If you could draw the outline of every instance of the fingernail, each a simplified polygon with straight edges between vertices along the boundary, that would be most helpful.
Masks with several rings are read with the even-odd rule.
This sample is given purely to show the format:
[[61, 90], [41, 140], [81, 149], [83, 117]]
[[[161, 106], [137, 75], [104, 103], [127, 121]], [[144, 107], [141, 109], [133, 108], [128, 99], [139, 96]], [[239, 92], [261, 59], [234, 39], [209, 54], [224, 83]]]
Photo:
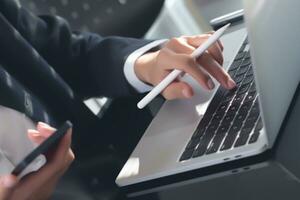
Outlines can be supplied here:
[[35, 137], [40, 136], [40, 133], [36, 130], [32, 129], [28, 129], [27, 133], [28, 131], [28, 135], [29, 134]]
[[207, 82], [208, 87], [210, 90], [214, 89], [215, 85], [211, 79], [210, 78]]
[[56, 129], [47, 124], [42, 122], [38, 122], [38, 126], [39, 126], [45, 129], [52, 131], [56, 131]]
[[185, 97], [187, 98], [191, 98], [192, 96], [188, 90], [183, 90], [182, 92]]
[[38, 122], [38, 125], [41, 126], [45, 127], [49, 127], [49, 125], [43, 122]]
[[230, 89], [236, 87], [236, 83], [231, 79], [230, 79], [227, 81], [227, 85]]
[[35, 133], [29, 133], [31, 137], [40, 137], [42, 135]]
[[1, 178], [1, 182], [2, 184], [5, 188], [11, 188], [15, 186], [16, 184], [16, 180], [9, 176], [5, 176]]

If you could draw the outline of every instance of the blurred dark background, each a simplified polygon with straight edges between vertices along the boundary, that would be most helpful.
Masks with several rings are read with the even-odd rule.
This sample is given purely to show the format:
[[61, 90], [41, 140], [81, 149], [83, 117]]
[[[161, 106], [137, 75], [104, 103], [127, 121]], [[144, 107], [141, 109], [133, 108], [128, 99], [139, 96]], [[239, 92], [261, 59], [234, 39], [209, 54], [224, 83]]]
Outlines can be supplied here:
[[[95, 148], [95, 151], [89, 151], [84, 158], [77, 159], [59, 184], [52, 198], [57, 200], [68, 199], [76, 200], [103, 199], [122, 199], [122, 195], [118, 188], [114, 183], [114, 180], [127, 158], [133, 149], [146, 128], [152, 119], [151, 113], [146, 109], [141, 111], [136, 108], [136, 104], [141, 97], [133, 97], [113, 99], [107, 99], [100, 105], [98, 100], [94, 102], [101, 107], [99, 112], [95, 113], [99, 118], [99, 124], [101, 124], [101, 132], [113, 135], [114, 140], [107, 144], [103, 147]], [[66, 19], [70, 24], [74, 31], [87, 31], [97, 33], [103, 36], [113, 35], [140, 38], [144, 36], [151, 26], [159, 14], [164, 3], [164, 0], [21, 0], [22, 5], [38, 15], [43, 15], [47, 14], [60, 16]], [[101, 133], [93, 134], [92, 142], [97, 144], [97, 141], [101, 141]], [[82, 151], [86, 150], [83, 146]], [[75, 145], [80, 146], [80, 144]]]
[[144, 36], [158, 15], [162, 7], [164, 0], [21, 0], [22, 4], [28, 8], [33, 12], [37, 14], [49, 14], [61, 16], [68, 20], [74, 30], [87, 31], [97, 32], [103, 36], [114, 35], [140, 38]]

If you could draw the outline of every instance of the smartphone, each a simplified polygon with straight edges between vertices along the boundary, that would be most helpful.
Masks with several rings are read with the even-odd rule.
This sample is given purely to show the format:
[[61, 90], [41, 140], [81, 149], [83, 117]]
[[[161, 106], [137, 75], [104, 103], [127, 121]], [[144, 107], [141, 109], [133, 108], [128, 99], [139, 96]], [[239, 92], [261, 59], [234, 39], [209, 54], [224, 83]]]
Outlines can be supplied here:
[[244, 19], [244, 10], [242, 9], [227, 14], [213, 19], [210, 21], [210, 25], [212, 26], [214, 30], [216, 30], [225, 25], [229, 23], [233, 24], [239, 22], [243, 21]]
[[11, 173], [12, 174], [16, 176], [18, 176], [25, 170], [28, 165], [36, 159], [39, 155], [47, 153], [51, 148], [53, 148], [58, 145], [58, 144], [61, 139], [67, 132], [72, 126], [72, 124], [70, 121], [66, 121], [63, 125], [58, 128], [53, 134], [42, 143], [30, 153], [15, 167]]

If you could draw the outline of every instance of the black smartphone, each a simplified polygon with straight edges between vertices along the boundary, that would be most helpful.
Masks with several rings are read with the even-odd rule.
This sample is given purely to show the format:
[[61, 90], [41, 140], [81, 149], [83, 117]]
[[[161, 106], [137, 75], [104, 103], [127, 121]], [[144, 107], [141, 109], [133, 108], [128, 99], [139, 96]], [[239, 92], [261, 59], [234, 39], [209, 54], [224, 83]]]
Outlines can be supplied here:
[[72, 127], [72, 123], [70, 121], [66, 121], [63, 125], [58, 128], [53, 134], [42, 143], [29, 154], [15, 167], [11, 174], [15, 175], [16, 176], [20, 175], [27, 166], [36, 159], [39, 155], [47, 153], [49, 149], [50, 149], [56, 146], [64, 135], [67, 133], [68, 129]]

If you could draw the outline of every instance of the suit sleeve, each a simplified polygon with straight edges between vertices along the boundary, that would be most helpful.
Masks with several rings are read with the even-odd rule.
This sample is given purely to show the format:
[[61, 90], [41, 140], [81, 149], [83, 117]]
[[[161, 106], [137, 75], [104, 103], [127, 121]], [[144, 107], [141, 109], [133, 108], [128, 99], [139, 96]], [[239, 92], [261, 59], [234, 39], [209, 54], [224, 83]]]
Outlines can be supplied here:
[[0, 11], [7, 19], [20, 33], [45, 59], [79, 95], [85, 98], [92, 96], [103, 96], [114, 97], [130, 95], [135, 93], [133, 89], [125, 78], [123, 67], [128, 56], [137, 49], [138, 49], [152, 41], [129, 38], [115, 37], [102, 37], [98, 34], [88, 33], [72, 32], [68, 24], [63, 18], [56, 16], [36, 16], [21, 6], [19, 2], [15, 0], [0, 0]]

